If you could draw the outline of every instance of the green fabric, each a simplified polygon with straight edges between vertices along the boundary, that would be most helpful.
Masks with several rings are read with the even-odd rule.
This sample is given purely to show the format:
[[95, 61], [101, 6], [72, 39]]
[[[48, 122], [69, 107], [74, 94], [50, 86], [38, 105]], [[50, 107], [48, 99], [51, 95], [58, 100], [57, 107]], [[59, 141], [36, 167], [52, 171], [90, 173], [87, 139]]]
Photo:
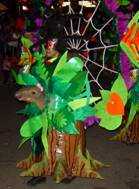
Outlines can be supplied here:
[[25, 122], [22, 126], [20, 130], [20, 133], [22, 137], [26, 138], [30, 138], [38, 131], [43, 127], [42, 119], [42, 115], [37, 115], [39, 116], [35, 116], [31, 118], [26, 121]]
[[23, 138], [20, 143], [18, 147], [19, 150], [30, 138]]
[[70, 82], [70, 80], [74, 78], [78, 72], [80, 72], [83, 68], [83, 63], [81, 59], [77, 57], [71, 58], [68, 62], [67, 59], [67, 52], [66, 52], [59, 61], [59, 62], [55, 70], [53, 75], [58, 77], [62, 79], [64, 83], [65, 82]]
[[124, 80], [120, 74], [119, 74], [118, 78], [116, 80], [113, 85], [111, 89], [111, 92], [115, 92], [118, 93], [118, 96], [119, 94], [122, 99], [125, 105], [127, 101], [128, 91], [126, 86]]
[[[138, 68], [139, 68], [139, 62], [137, 58], [135, 53], [134, 52], [130, 47], [131, 46], [129, 46], [121, 40], [120, 45], [122, 49], [127, 55], [129, 58], [132, 64]], [[127, 28], [130, 28], [134, 25], [132, 24], [137, 24], [135, 25], [139, 26], [138, 19], [139, 21], [139, 11], [136, 12], [136, 13], [129, 23]], [[131, 35], [135, 35], [135, 31], [134, 33], [131, 33]], [[133, 38], [135, 36], [129, 36]], [[137, 30], [136, 32], [138, 32]]]
[[32, 67], [31, 72], [31, 73], [37, 77], [42, 78], [40, 79], [46, 80], [48, 75], [48, 69], [47, 71], [46, 67], [43, 62], [43, 55], [39, 53], [35, 53], [36, 60], [36, 64]]
[[67, 90], [70, 88], [71, 84], [72, 83], [63, 82], [63, 80], [55, 76], [53, 76], [50, 81], [49, 84], [50, 88], [51, 86], [52, 92], [51, 90], [52, 94], [56, 94], [62, 97], [62, 98], [66, 98], [68, 94], [69, 95], [71, 94], [67, 93]]
[[17, 83], [21, 85], [34, 86], [36, 86], [38, 84], [38, 80], [32, 75], [28, 73], [19, 73], [17, 79]]
[[18, 114], [21, 114], [26, 115], [31, 117], [37, 115], [41, 113], [41, 111], [37, 106], [35, 103], [29, 103], [31, 104], [27, 104], [24, 109], [17, 111]]
[[96, 111], [94, 110], [96, 109], [90, 106], [86, 106], [82, 108], [80, 108], [74, 111], [74, 116], [76, 121], [83, 121], [88, 117], [95, 115]]
[[43, 145], [45, 150], [46, 155], [48, 156], [48, 141], [46, 135], [47, 137], [49, 125], [49, 120], [47, 116], [49, 116], [45, 114], [47, 113], [43, 113], [42, 116], [41, 120], [42, 118], [41, 122], [42, 120], [42, 137], [41, 135]]
[[65, 96], [74, 97], [80, 94], [81, 94], [81, 93], [83, 90], [85, 86], [86, 77], [86, 73], [82, 71], [80, 72], [70, 81], [70, 85], [68, 89], [67, 89], [65, 94], [64, 94]]
[[[53, 124], [54, 127], [57, 131], [68, 134], [78, 134], [78, 130], [76, 128], [75, 124], [75, 120], [74, 116], [72, 112], [66, 108], [62, 110], [61, 110], [58, 112], [57, 113], [54, 117]], [[61, 120], [61, 124], [60, 122]]]
[[21, 41], [24, 47], [29, 48], [33, 45], [32, 41], [29, 39], [23, 36], [21, 37]]
[[125, 6], [130, 4], [130, 1], [128, 0], [117, 0], [119, 4], [120, 5]]
[[139, 11], [137, 11], [133, 18], [131, 20], [128, 25], [128, 27], [131, 27], [134, 23], [138, 24], [139, 16]]
[[136, 66], [138, 69], [139, 67], [139, 63], [136, 59], [136, 57], [133, 52], [129, 47], [130, 46], [126, 46], [128, 45], [122, 41], [121, 40], [120, 45], [121, 47], [125, 53], [126, 53], [130, 60], [132, 64]]
[[130, 91], [130, 101], [136, 104], [139, 104], [139, 77], [133, 86]]
[[68, 105], [72, 108], [70, 109], [75, 110], [83, 107], [87, 105], [88, 104], [92, 104], [97, 101], [101, 99], [100, 97], [90, 97], [89, 102], [87, 98], [76, 99], [68, 103]]
[[[75, 135], [79, 133], [76, 127], [76, 122], [79, 120], [84, 121], [87, 117], [95, 115], [95, 109], [89, 105], [101, 99], [100, 97], [92, 97], [91, 93], [90, 86], [88, 79], [88, 75], [83, 71], [83, 63], [81, 59], [77, 57], [74, 57], [67, 61], [67, 53], [66, 51], [60, 59], [58, 64], [51, 67], [44, 65], [44, 52], [39, 53], [34, 53], [36, 62], [30, 68], [29, 73], [20, 72], [17, 77], [17, 83], [28, 87], [33, 86], [38, 86], [39, 83], [43, 88], [43, 92], [45, 95], [46, 101], [44, 109], [39, 111], [36, 105], [32, 103], [27, 105], [24, 109], [18, 112], [23, 114], [29, 116], [29, 119], [21, 126], [20, 133], [23, 138], [31, 139], [31, 141], [40, 130], [41, 132], [41, 139], [46, 153], [48, 156], [48, 142], [47, 136], [51, 129], [55, 129], [60, 132], [68, 134]], [[34, 142], [34, 152], [36, 147]]]
[[96, 111], [96, 116], [101, 119], [100, 124], [100, 126], [108, 130], [114, 130], [118, 128], [121, 124], [122, 120], [122, 115], [112, 115], [107, 112], [106, 107], [110, 97], [110, 94], [113, 93], [113, 92], [118, 94], [121, 98], [124, 104], [125, 105], [127, 101], [128, 92], [125, 84], [123, 79], [121, 75], [119, 75], [117, 79], [115, 81], [111, 89], [111, 91], [106, 90], [102, 90], [100, 91], [102, 98], [102, 100], [95, 105]]
[[131, 105], [129, 114], [127, 123], [126, 124], [126, 128], [128, 128], [132, 122], [137, 112], [137, 105], [133, 103]]
[[55, 75], [61, 70], [62, 70], [64, 66], [67, 62], [67, 52], [68, 54], [67, 50], [62, 56], [60, 59], [58, 64], [55, 69], [54, 74]]

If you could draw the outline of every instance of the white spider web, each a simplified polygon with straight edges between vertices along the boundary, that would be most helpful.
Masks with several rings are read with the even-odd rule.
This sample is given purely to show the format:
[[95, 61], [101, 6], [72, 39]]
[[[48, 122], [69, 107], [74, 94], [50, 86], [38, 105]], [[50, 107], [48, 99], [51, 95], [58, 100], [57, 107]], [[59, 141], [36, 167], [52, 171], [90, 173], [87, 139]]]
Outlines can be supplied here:
[[[99, 79], [101, 75], [104, 70], [108, 72], [116, 74], [118, 73], [116, 70], [106, 67], [105, 62], [106, 51], [109, 49], [114, 48], [118, 46], [118, 44], [107, 45], [103, 40], [102, 33], [105, 28], [109, 25], [110, 25], [114, 18], [113, 17], [108, 19], [109, 20], [105, 22], [101, 28], [97, 28], [94, 24], [94, 17], [97, 12], [101, 2], [100, 0], [95, 7], [95, 8], [90, 17], [91, 18], [85, 19], [83, 16], [83, 8], [84, 10], [83, 2], [79, 13], [80, 17], [78, 18], [78, 22], [75, 30], [74, 21], [70, 16], [71, 15], [76, 15], [76, 14], [72, 8], [70, 2], [70, 0], [68, 0], [69, 4], [68, 9], [68, 11], [67, 15], [69, 15], [69, 25], [64, 27], [64, 30], [67, 37], [66, 45], [68, 50], [75, 50], [79, 52], [83, 52], [86, 51], [88, 52], [88, 56], [87, 57], [80, 53], [79, 54], [84, 60], [85, 61], [84, 66], [90, 78], [90, 82], [96, 83], [99, 88], [102, 89], [103, 89], [102, 85], [100, 84]], [[91, 26], [94, 31], [94, 33], [92, 37], [93, 38], [97, 36], [99, 38], [101, 45], [97, 47], [91, 48], [89, 47], [89, 43], [90, 39], [87, 40], [83, 39], [83, 37], [86, 33], [87, 29]], [[92, 60], [92, 57], [89, 56], [90, 52], [95, 51], [101, 50], [102, 52], [102, 63]], [[96, 77], [93, 73], [92, 73], [88, 67], [88, 63], [90, 64], [91, 62], [93, 69], [93, 65], [94, 65], [99, 68], [99, 71]], [[85, 26], [82, 32], [80, 31], [84, 21], [85, 25]], [[75, 35], [80, 37], [80, 39], [74, 38]], [[81, 1], [84, 2], [84, 0]]]

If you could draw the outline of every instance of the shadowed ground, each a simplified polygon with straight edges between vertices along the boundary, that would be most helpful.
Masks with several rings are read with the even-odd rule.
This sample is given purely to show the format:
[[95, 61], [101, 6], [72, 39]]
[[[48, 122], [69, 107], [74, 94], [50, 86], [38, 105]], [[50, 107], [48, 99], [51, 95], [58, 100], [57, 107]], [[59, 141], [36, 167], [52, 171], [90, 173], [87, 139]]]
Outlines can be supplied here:
[[[51, 178], [52, 177], [48, 177], [47, 182], [37, 186], [33, 188], [38, 189], [78, 189], [76, 188], [85, 189], [139, 189], [139, 145], [130, 145], [122, 144], [118, 142], [112, 142], [108, 140], [112, 135], [114, 133], [109, 133], [104, 130], [94, 127], [87, 130], [87, 145], [89, 150], [94, 156], [98, 160], [102, 162], [110, 164], [112, 166], [109, 168], [105, 168], [98, 170], [104, 178], [104, 180], [90, 179], [82, 179], [78, 178], [74, 180], [71, 184], [67, 185], [63, 184], [55, 184]], [[17, 146], [19, 142], [19, 137], [18, 130], [23, 120], [20, 116], [16, 115], [16, 111], [22, 107], [22, 104], [15, 100], [14, 97], [15, 88], [10, 86], [0, 86], [0, 189], [27, 189], [32, 187], [26, 187], [25, 183], [27, 180], [27, 178], [19, 178], [19, 172], [15, 166], [17, 161], [23, 159], [28, 155], [29, 151], [29, 145], [28, 145], [19, 151], [17, 150]]]

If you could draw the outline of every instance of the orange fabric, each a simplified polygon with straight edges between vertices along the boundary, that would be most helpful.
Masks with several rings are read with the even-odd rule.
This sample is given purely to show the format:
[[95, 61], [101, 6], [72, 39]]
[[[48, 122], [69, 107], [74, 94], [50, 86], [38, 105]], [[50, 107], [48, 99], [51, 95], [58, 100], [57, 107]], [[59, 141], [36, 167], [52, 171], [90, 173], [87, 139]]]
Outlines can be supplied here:
[[122, 41], [128, 46], [130, 50], [132, 50], [133, 57], [134, 55], [135, 57], [138, 62], [139, 58], [138, 52], [139, 50], [139, 27], [135, 22], [127, 31], [123, 37]]
[[110, 98], [106, 106], [106, 110], [109, 114], [114, 115], [124, 115], [124, 104], [121, 98], [117, 93], [114, 92], [110, 94]]
[[32, 65], [35, 61], [35, 59], [32, 55], [29, 49], [25, 47], [23, 47], [23, 52], [29, 53], [27, 54], [29, 55], [25, 58], [22, 58], [22, 55], [21, 57], [18, 64], [20, 65], [24, 65], [22, 64], [26, 63], [24, 62], [28, 60], [29, 64], [31, 64]]

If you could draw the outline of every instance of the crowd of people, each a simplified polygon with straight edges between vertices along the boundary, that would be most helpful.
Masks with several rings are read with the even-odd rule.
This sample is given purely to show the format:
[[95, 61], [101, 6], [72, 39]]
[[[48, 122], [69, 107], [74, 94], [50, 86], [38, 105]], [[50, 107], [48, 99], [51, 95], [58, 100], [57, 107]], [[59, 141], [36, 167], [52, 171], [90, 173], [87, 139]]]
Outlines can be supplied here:
[[12, 18], [10, 14], [6, 13], [0, 16], [0, 67], [1, 77], [0, 82], [2, 85], [9, 84], [13, 81], [11, 74], [11, 72], [10, 74], [12, 68], [16, 68], [17, 63], [19, 55], [19, 40], [20, 36], [15, 27], [15, 23], [13, 18]]

